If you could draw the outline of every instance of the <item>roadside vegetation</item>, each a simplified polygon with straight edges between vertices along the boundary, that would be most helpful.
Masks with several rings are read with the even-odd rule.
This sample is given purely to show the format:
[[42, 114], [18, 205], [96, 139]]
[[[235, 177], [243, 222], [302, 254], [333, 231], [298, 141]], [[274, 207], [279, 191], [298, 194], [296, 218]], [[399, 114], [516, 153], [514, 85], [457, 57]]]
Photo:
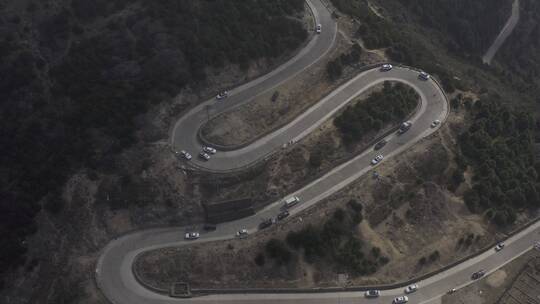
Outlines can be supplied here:
[[[337, 273], [344, 272], [353, 276], [368, 275], [374, 273], [379, 267], [388, 263], [389, 259], [381, 254], [381, 250], [376, 247], [370, 247], [354, 233], [354, 229], [363, 219], [362, 211], [364, 206], [355, 200], [350, 200], [345, 209], [338, 208], [328, 220], [321, 226], [315, 226], [309, 225], [298, 231], [288, 232], [286, 242], [276, 239], [269, 240], [266, 245], [266, 254], [279, 265], [287, 264], [292, 258], [292, 250], [298, 254], [303, 254], [306, 262], [316, 265], [320, 263], [335, 265]], [[255, 263], [261, 266], [260, 261], [265, 259], [262, 253], [256, 256]]]
[[540, 96], [540, 62], [540, 2], [533, 0], [520, 0], [520, 19], [513, 33], [499, 50], [495, 58], [493, 69], [507, 85], [527, 94], [534, 97], [535, 102], [531, 105], [538, 118], [538, 96]]
[[357, 44], [354, 44], [348, 52], [342, 54], [338, 57], [328, 62], [326, 68], [327, 74], [331, 81], [334, 81], [338, 79], [342, 76], [344, 68], [350, 65], [358, 62], [363, 51], [361, 47]]
[[155, 104], [179, 93], [183, 88], [192, 87], [198, 90], [205, 86], [208, 69], [219, 70], [233, 63], [245, 71], [253, 61], [276, 58], [299, 47], [308, 36], [301, 22], [305, 4], [303, 0], [197, 1], [107, 1], [63, 0], [53, 4], [32, 0], [23, 10], [13, 9], [12, 0], [0, 6], [3, 18], [0, 27], [0, 73], [5, 76], [0, 85], [2, 128], [1, 145], [6, 148], [0, 157], [2, 183], [0, 209], [0, 274], [23, 263], [26, 250], [25, 236], [37, 232], [34, 217], [42, 207], [54, 216], [61, 214], [64, 204], [61, 194], [64, 183], [71, 174], [82, 168], [115, 174], [116, 157], [123, 149], [137, 143], [136, 131], [140, 124], [135, 121]]
[[[540, 207], [540, 186], [537, 173], [538, 165], [535, 159], [534, 140], [535, 120], [530, 113], [510, 109], [496, 100], [479, 100], [471, 107], [470, 115], [473, 121], [471, 125], [459, 138], [460, 147], [467, 162], [471, 165], [474, 175], [472, 182], [472, 189], [465, 194], [465, 203], [472, 212], [484, 212], [485, 216], [499, 226], [506, 226], [514, 223], [518, 211]], [[460, 168], [465, 168], [463, 163]]]
[[347, 107], [344, 111], [335, 118], [334, 123], [341, 133], [345, 142], [350, 143], [361, 140], [367, 133], [380, 130], [387, 124], [391, 122], [398, 122], [404, 119], [414, 110], [417, 105], [419, 100], [419, 96], [414, 90], [399, 82], [393, 85], [389, 82], [385, 82], [382, 91], [372, 93], [366, 100]]
[[[456, 89], [462, 88], [463, 84], [460, 80], [453, 77], [438, 56], [431, 51], [425, 38], [433, 34], [435, 40], [451, 54], [476, 64], [491, 41], [495, 38], [509, 14], [512, 0], [449, 1], [441, 0], [427, 2], [414, 0], [404, 2], [381, 0], [371, 2], [379, 5], [385, 18], [380, 17], [372, 11], [366, 0], [332, 0], [333, 5], [342, 12], [358, 19], [362, 23], [357, 34], [364, 42], [366, 47], [370, 49], [384, 49], [389, 58], [394, 61], [419, 68], [436, 75], [448, 93], [452, 93]], [[415, 28], [415, 23], [430, 29], [428, 30]]]

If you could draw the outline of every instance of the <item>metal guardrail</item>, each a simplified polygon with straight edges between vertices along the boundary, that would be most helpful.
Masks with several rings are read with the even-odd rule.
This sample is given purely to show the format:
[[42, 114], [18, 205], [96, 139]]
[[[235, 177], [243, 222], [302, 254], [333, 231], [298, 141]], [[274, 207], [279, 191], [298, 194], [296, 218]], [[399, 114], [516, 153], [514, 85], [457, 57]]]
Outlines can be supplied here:
[[[390, 284], [342, 287], [326, 287], [304, 288], [212, 288], [204, 288], [190, 289], [192, 296], [201, 296], [213, 294], [287, 294], [310, 293], [352, 292], [359, 292], [366, 291], [370, 289], [389, 290], [398, 288], [402, 288], [411, 284], [421, 281], [450, 269], [458, 265], [476, 257], [493, 248], [500, 240], [498, 240], [469, 255], [438, 269], [408, 280]], [[159, 288], [148, 285], [140, 278], [138, 273], [132, 265], [133, 272], [137, 281], [143, 286], [157, 292], [164, 294], [169, 293], [169, 290]], [[536, 218], [508, 233], [506, 239], [507, 239], [523, 231], [539, 221], [540, 217]]]

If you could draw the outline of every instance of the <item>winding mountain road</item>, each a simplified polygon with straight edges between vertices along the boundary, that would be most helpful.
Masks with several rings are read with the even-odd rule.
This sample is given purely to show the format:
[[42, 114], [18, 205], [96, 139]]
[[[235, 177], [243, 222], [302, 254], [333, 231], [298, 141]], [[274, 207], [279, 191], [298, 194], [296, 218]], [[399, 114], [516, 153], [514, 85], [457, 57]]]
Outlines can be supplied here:
[[[448, 100], [439, 85], [434, 80], [424, 81], [418, 80], [418, 71], [408, 68], [396, 67], [390, 71], [382, 72], [378, 69], [369, 70], [361, 73], [324, 98], [313, 107], [284, 127], [239, 150], [216, 153], [208, 163], [193, 159], [199, 166], [210, 171], [233, 170], [250, 164], [278, 149], [285, 143], [301, 139], [351, 100], [369, 88], [386, 80], [398, 81], [413, 87], [421, 97], [421, 104], [412, 118], [413, 125], [409, 131], [401, 135], [392, 134], [387, 137], [388, 144], [376, 153], [371, 149], [367, 150], [292, 194], [300, 197], [302, 202], [290, 210], [293, 215], [299, 213], [341, 189], [372, 169], [370, 161], [378, 153], [385, 155], [385, 160], [396, 156], [436, 130], [430, 127], [431, 122], [437, 119], [444, 121], [448, 114]], [[281, 201], [276, 201], [252, 216], [218, 225], [217, 231], [202, 233], [197, 241], [185, 241], [183, 237], [186, 227], [176, 227], [138, 231], [114, 239], [103, 249], [96, 267], [96, 281], [99, 288], [110, 302], [116, 304], [164, 304], [184, 302], [197, 303], [361, 303], [390, 303], [392, 297], [402, 294], [402, 288], [384, 291], [382, 297], [376, 300], [365, 300], [361, 292], [349, 292], [290, 294], [241, 294], [215, 295], [185, 299], [172, 298], [164, 294], [157, 293], [139, 284], [131, 270], [138, 253], [165, 247], [184, 246], [194, 243], [231, 239], [240, 228], [256, 231], [261, 218], [276, 217], [282, 205]], [[323, 33], [316, 35], [298, 55], [271, 73], [231, 91], [228, 99], [224, 102], [208, 101], [192, 109], [178, 121], [172, 133], [171, 144], [176, 151], [183, 149], [195, 154], [201, 149], [196, 136], [197, 131], [206, 119], [206, 105], [211, 105], [213, 115], [250, 101], [252, 97], [271, 89], [302, 71], [327, 53], [335, 39], [337, 27], [329, 12], [320, 0], [309, 0], [317, 22], [323, 24]], [[529, 249], [540, 231], [540, 225], [537, 223], [507, 241], [507, 247], [500, 254], [489, 251], [421, 282], [419, 291], [409, 297], [412, 303], [436, 303], [448, 289], [470, 283], [470, 274], [480, 268], [492, 271]]]

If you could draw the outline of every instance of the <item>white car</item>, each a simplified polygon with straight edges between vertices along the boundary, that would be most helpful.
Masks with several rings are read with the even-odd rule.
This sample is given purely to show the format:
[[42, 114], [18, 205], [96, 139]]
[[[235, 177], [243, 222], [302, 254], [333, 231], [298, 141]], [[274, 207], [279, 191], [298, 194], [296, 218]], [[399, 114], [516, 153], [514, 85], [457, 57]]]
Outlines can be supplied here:
[[498, 251], [497, 252], [502, 250], [505, 246], [506, 245], [502, 242], [501, 242], [497, 244], [494, 249], [496, 250], [494, 251]]
[[244, 237], [248, 235], [248, 230], [246, 229], [243, 229], [239, 230], [236, 234], [237, 237]]
[[216, 149], [215, 149], [211, 147], [205, 146], [202, 148], [203, 152], [205, 152], [211, 154], [215, 154], [217, 152]]
[[208, 161], [210, 159], [210, 155], [206, 154], [208, 153], [202, 152], [200, 154], [199, 152], [199, 157], [206, 161]]
[[367, 291], [366, 291], [364, 295], [365, 295], [366, 298], [375, 298], [380, 296], [381, 292], [378, 290], [369, 290]]
[[321, 24], [317, 24], [316, 27], [316, 33], [321, 33], [322, 29], [322, 25]]
[[398, 296], [400, 297], [396, 297], [392, 302], [394, 304], [403, 304], [408, 302], [408, 297], [406, 296]]
[[407, 294], [409, 294], [417, 291], [418, 289], [418, 284], [414, 284], [407, 286], [404, 291]]
[[389, 71], [394, 67], [390, 64], [383, 64], [380, 69], [382, 71]]
[[227, 98], [228, 96], [228, 91], [221, 91], [223, 92], [219, 92], [216, 97], [217, 100], [221, 100]]
[[402, 134], [408, 131], [412, 126], [412, 122], [410, 121], [406, 121], [401, 124], [398, 131], [398, 134]]
[[372, 165], [376, 165], [377, 164], [381, 161], [382, 161], [384, 157], [382, 157], [384, 156], [380, 154], [376, 156], [371, 162]]
[[188, 240], [194, 240], [199, 238], [200, 236], [198, 232], [190, 232], [185, 234], [185, 239]]
[[191, 160], [192, 158], [191, 154], [190, 154], [184, 150], [183, 150], [179, 152], [180, 155], [187, 160]]
[[538, 241], [534, 246], [535, 249], [540, 250], [540, 241]]
[[431, 127], [431, 128], [435, 128], [436, 127], [440, 124], [440, 120], [436, 120], [432, 122]]
[[426, 81], [430, 79], [430, 75], [428, 73], [422, 71], [422, 73], [421, 71], [418, 77], [422, 80], [425, 80]]

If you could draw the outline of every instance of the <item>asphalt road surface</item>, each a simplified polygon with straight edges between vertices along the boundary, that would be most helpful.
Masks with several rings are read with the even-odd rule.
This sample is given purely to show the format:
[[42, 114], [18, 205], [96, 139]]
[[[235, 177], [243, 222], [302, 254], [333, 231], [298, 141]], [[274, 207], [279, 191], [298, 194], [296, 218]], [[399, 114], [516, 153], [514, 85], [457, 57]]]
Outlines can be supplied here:
[[[286, 142], [299, 140], [353, 98], [370, 87], [386, 80], [400, 81], [414, 88], [421, 96], [421, 104], [412, 118], [413, 124], [410, 130], [402, 135], [392, 134], [387, 137], [388, 144], [376, 153], [369, 149], [292, 194], [299, 196], [302, 202], [290, 209], [291, 214], [296, 214], [333, 194], [372, 169], [370, 162], [375, 155], [381, 153], [387, 159], [396, 156], [436, 130], [429, 126], [436, 118], [444, 122], [448, 113], [448, 102], [442, 90], [433, 80], [425, 81], [418, 80], [418, 72], [412, 69], [395, 67], [392, 71], [384, 72], [374, 69], [362, 73], [339, 88], [305, 113], [286, 126], [245, 148], [229, 152], [218, 152], [210, 161], [201, 164], [212, 170], [230, 170], [250, 163], [279, 148]], [[231, 239], [239, 229], [245, 228], [254, 234], [262, 218], [276, 217], [283, 204], [281, 200], [273, 203], [253, 216], [218, 225], [215, 232], [201, 232], [200, 240], [184, 241], [184, 233], [193, 227], [176, 227], [138, 231], [114, 239], [103, 249], [96, 268], [96, 281], [100, 289], [109, 301], [116, 304], [157, 304], [185, 302], [228, 303], [390, 303], [392, 298], [403, 293], [402, 288], [384, 291], [380, 299], [366, 300], [361, 292], [348, 292], [293, 294], [245, 294], [215, 295], [186, 299], [177, 299], [151, 291], [138, 283], [132, 272], [132, 265], [137, 255], [145, 251], [172, 246], [186, 246], [192, 243]], [[194, 135], [206, 117], [204, 105], [211, 102], [213, 111], [224, 111], [245, 102], [249, 102], [249, 98], [272, 88], [300, 72], [325, 54], [334, 40], [337, 28], [329, 13], [319, 0], [313, 0], [311, 4], [319, 23], [323, 24], [323, 33], [317, 36], [295, 57], [271, 73], [233, 90], [226, 102], [219, 103], [212, 99], [190, 111], [178, 121], [172, 135], [172, 144], [175, 149], [185, 149], [194, 154], [201, 148]], [[412, 303], [437, 303], [442, 295], [452, 288], [469, 284], [472, 272], [482, 269], [493, 271], [530, 248], [535, 241], [540, 238], [540, 224], [538, 223], [508, 240], [506, 248], [498, 254], [491, 250], [446, 271], [420, 282], [420, 290], [409, 297]]]
[[519, 4], [519, 0], [514, 0], [512, 7], [512, 12], [504, 27], [496, 38], [496, 39], [485, 54], [482, 59], [485, 64], [490, 64], [499, 49], [510, 35], [519, 21], [520, 15]]

